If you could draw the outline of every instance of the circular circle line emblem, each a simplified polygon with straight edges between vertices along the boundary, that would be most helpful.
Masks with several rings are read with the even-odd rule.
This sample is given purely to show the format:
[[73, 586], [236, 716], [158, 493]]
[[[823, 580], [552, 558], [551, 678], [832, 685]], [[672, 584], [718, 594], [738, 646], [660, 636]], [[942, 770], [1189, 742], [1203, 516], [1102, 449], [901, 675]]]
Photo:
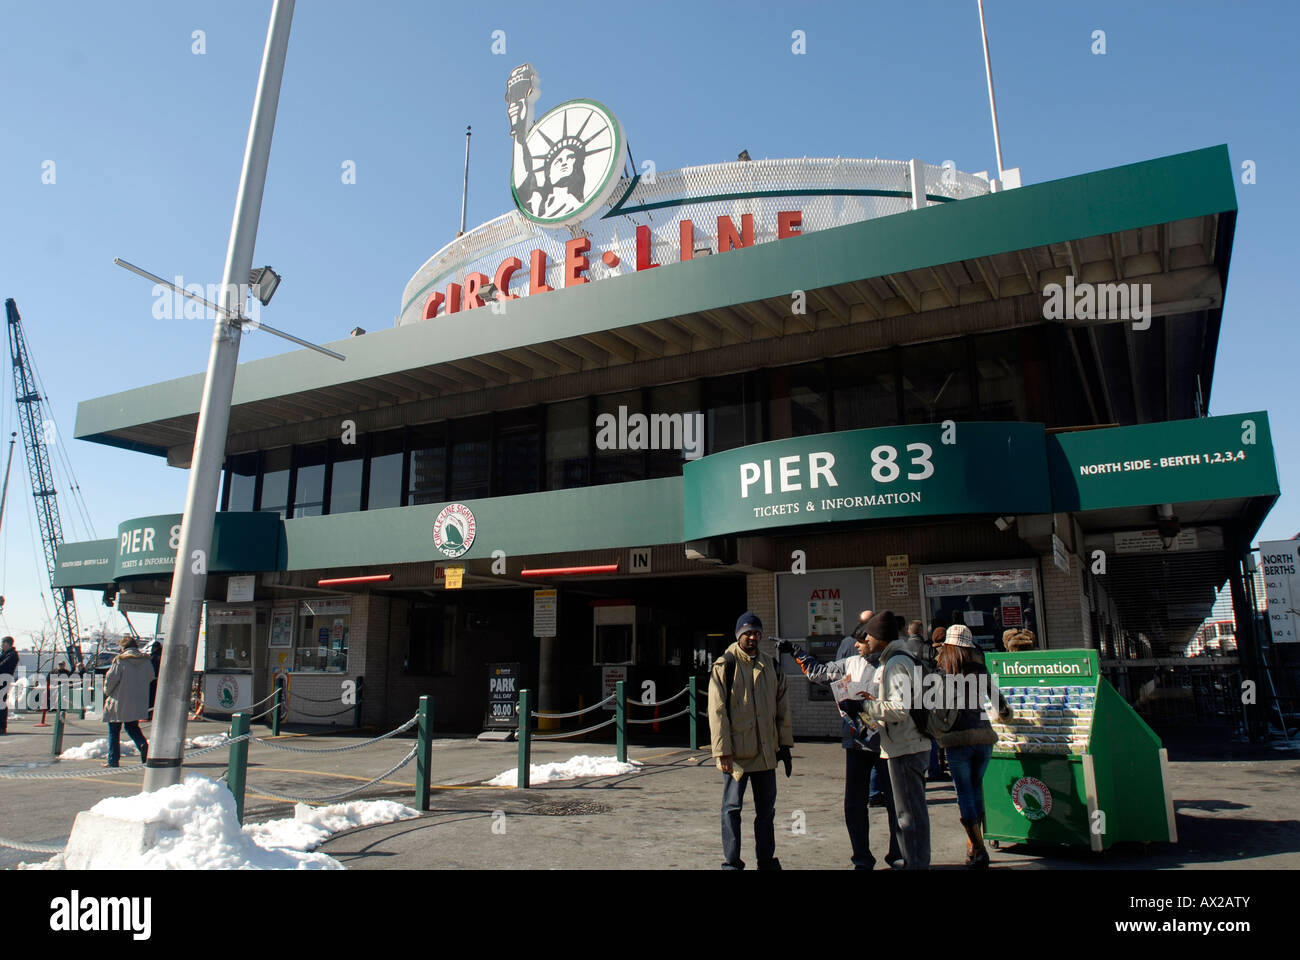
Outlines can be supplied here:
[[453, 559], [461, 556], [469, 550], [474, 542], [476, 531], [476, 521], [469, 507], [460, 503], [452, 503], [441, 510], [435, 519], [432, 530], [435, 547], [446, 556]]
[[517, 147], [511, 178], [512, 191], [518, 210], [531, 221], [545, 227], [558, 227], [581, 222], [591, 210], [608, 199], [617, 183], [625, 143], [620, 124], [608, 108], [595, 100], [579, 99], [559, 104], [537, 120]]
[[1013, 804], [1017, 810], [1029, 820], [1036, 821], [1044, 818], [1049, 815], [1053, 805], [1052, 794], [1046, 784], [1037, 778], [1027, 776], [1019, 779], [1012, 787], [1011, 796]]

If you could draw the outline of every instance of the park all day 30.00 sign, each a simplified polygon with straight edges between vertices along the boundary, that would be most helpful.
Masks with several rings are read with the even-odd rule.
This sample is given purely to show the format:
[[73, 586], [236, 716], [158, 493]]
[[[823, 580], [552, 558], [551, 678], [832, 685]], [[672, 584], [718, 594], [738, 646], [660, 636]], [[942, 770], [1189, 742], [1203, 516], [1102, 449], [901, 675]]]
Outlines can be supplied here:
[[715, 454], [685, 464], [683, 480], [685, 539], [832, 522], [958, 514], [1051, 512], [1051, 496], [1046, 477], [1044, 428], [1039, 423], [946, 423], [836, 432], [769, 442]]

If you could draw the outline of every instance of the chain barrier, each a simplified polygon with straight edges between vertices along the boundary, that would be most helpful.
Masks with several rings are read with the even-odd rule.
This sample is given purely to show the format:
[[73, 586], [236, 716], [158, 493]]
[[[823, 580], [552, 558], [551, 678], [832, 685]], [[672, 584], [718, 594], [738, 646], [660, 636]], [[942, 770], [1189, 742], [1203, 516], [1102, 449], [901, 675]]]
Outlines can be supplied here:
[[[144, 764], [137, 766], [135, 765], [103, 768], [98, 770], [84, 770], [67, 773], [23, 773], [0, 770], [0, 779], [35, 780], [79, 779], [86, 777], [110, 776], [135, 771], [144, 771]], [[250, 739], [251, 735], [242, 736], [225, 740], [218, 744], [185, 754], [186, 761], [209, 752], [228, 748], [231, 744]]]
[[314, 798], [288, 795], [278, 793], [269, 789], [248, 785], [247, 789], [251, 792], [265, 795], [286, 802], [312, 804], [328, 804], [357, 794], [390, 776], [408, 764], [416, 756], [417, 748], [413, 747], [399, 763], [386, 772], [355, 788], [335, 794]]
[[19, 842], [0, 837], [0, 846], [26, 852], [50, 854], [63, 854], [65, 846]]
[[600, 708], [616, 699], [616, 694], [611, 694], [610, 696], [589, 707], [576, 711], [568, 713], [544, 713], [536, 711], [531, 711], [531, 716], [535, 718], [554, 719], [562, 719], [575, 717], [595, 710]]
[[672, 696], [663, 700], [650, 702], [636, 701], [630, 699], [626, 700], [629, 706], [658, 707], [672, 702], [688, 692], [689, 687], [683, 687], [680, 691]]
[[250, 722], [274, 712], [278, 708], [277, 704], [262, 712], [249, 717]]
[[616, 718], [611, 718], [603, 722], [594, 726], [575, 731], [559, 734], [531, 734], [529, 739], [536, 740], [558, 740], [576, 736], [594, 731], [610, 725], [614, 723]]
[[246, 709], [252, 709], [275, 698], [277, 691], [273, 691], [271, 694], [264, 698], [249, 705]]
[[324, 699], [310, 698], [304, 696], [300, 694], [295, 694], [286, 698], [286, 700], [298, 700], [309, 703], [331, 703], [338, 702], [338, 698], [328, 698]]
[[341, 747], [311, 748], [297, 747], [253, 736], [252, 741], [271, 748], [290, 752], [314, 754], [352, 751], [395, 736], [413, 727], [418, 721], [418, 714], [400, 726], [389, 732], [369, 740], [354, 744]]
[[630, 724], [652, 724], [666, 722], [688, 714], [690, 712], [689, 707], [687, 707], [674, 714], [668, 716], [644, 719], [625, 719], [625, 723]]

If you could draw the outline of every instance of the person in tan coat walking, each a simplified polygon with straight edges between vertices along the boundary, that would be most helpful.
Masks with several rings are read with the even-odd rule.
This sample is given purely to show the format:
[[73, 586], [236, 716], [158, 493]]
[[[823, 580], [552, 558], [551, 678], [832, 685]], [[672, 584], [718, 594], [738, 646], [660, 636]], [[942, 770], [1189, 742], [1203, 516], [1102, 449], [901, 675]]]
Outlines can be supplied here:
[[139, 722], [149, 715], [149, 688], [155, 674], [150, 658], [140, 650], [135, 637], [125, 636], [120, 641], [121, 651], [110, 667], [105, 678], [105, 704], [103, 716], [109, 727], [107, 767], [118, 767], [120, 760], [120, 736], [123, 726], [141, 753], [141, 763], [147, 761], [148, 743], [140, 729]]
[[759, 651], [763, 623], [750, 611], [740, 617], [736, 626], [736, 640], [713, 665], [709, 688], [709, 713], [713, 755], [725, 778], [721, 813], [724, 869], [745, 869], [741, 856], [741, 812], [746, 785], [753, 784], [755, 844], [759, 870], [781, 869], [775, 854], [774, 828], [777, 761], [785, 763], [787, 777], [791, 771], [792, 723], [788, 703], [786, 678], [776, 662]]

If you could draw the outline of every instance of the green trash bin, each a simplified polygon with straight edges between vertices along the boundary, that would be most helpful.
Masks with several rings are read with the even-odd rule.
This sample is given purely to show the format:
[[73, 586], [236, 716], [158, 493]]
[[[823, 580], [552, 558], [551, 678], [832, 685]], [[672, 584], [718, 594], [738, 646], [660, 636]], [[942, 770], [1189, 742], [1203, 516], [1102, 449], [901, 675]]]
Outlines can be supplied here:
[[988, 654], [986, 663], [1015, 714], [1007, 723], [994, 722], [999, 737], [984, 780], [987, 839], [1002, 842], [1053, 844], [1103, 850], [1120, 841], [1177, 841], [1174, 813], [1168, 786], [1167, 754], [1158, 737], [1108, 681], [1099, 675], [1098, 651], [1081, 649]]

